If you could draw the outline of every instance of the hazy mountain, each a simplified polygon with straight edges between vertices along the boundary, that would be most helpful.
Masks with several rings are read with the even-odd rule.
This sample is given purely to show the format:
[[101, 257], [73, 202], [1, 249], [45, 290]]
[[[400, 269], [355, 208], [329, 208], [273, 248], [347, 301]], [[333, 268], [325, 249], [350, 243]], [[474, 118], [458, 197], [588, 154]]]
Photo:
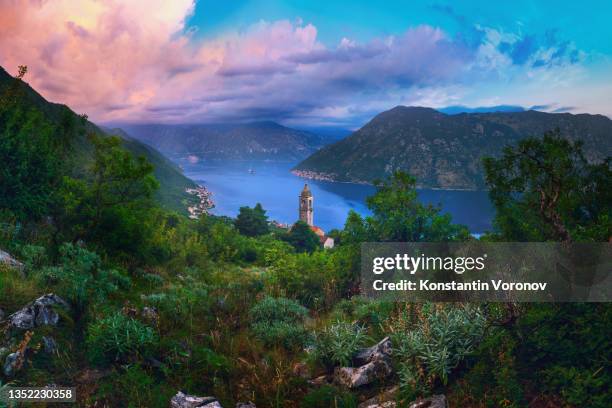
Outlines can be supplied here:
[[340, 181], [361, 182], [371, 182], [375, 179], [385, 177], [398, 169], [404, 170], [415, 176], [419, 186], [433, 188], [479, 189], [485, 187], [481, 159], [486, 156], [500, 155], [503, 147], [528, 136], [540, 136], [546, 131], [559, 128], [562, 134], [572, 140], [584, 140], [586, 155], [591, 160], [598, 160], [612, 154], [612, 121], [605, 116], [584, 114], [575, 115], [567, 113], [555, 114], [534, 111], [512, 112], [445, 114], [430, 108], [398, 106], [375, 117], [363, 127], [345, 139], [323, 148], [296, 166], [295, 170], [306, 176]]
[[156, 148], [169, 157], [181, 157], [192, 155], [206, 159], [297, 161], [303, 159], [324, 145], [324, 139], [314, 133], [288, 128], [273, 122], [257, 122], [242, 124], [199, 124], [167, 125], [149, 124], [120, 126], [132, 136]]
[[[167, 208], [183, 212], [187, 211], [185, 203], [194, 199], [189, 194], [185, 193], [185, 189], [197, 185], [183, 174], [179, 168], [155, 149], [129, 137], [126, 133], [116, 129], [111, 130], [99, 127], [88, 120], [86, 127], [88, 132], [94, 132], [100, 134], [113, 134], [122, 138], [124, 147], [137, 156], [145, 156], [155, 167], [155, 175], [160, 183], [160, 187], [156, 194], [156, 199]], [[55, 123], [76, 118], [76, 114], [65, 105], [48, 102], [36, 91], [24, 82], [24, 108], [33, 107], [41, 111], [46, 118]], [[74, 150], [75, 175], [83, 174], [85, 166], [90, 163], [93, 149], [86, 136], [82, 134], [77, 136], [73, 146]], [[0, 89], [10, 84], [14, 79], [0, 66]]]
[[472, 108], [460, 105], [452, 105], [454, 106], [443, 107], [445, 108], [436, 109], [440, 112], [452, 115], [462, 113], [479, 113], [502, 112], [521, 112], [527, 110], [521, 106], [511, 105], [502, 105], [483, 107], [474, 107]]

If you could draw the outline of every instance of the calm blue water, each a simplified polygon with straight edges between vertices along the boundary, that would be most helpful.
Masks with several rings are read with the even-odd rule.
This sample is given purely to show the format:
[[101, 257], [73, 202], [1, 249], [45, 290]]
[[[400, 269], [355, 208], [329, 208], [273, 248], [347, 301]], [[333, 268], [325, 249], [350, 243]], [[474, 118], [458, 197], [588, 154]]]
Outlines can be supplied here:
[[[196, 164], [180, 161], [186, 175], [211, 191], [215, 207], [213, 214], [235, 216], [241, 206], [253, 206], [258, 202], [262, 204], [270, 219], [276, 220], [282, 223], [294, 223], [298, 216], [298, 196], [307, 181], [314, 196], [314, 223], [326, 231], [343, 227], [348, 211], [352, 209], [364, 215], [369, 213], [365, 205], [365, 199], [375, 191], [374, 187], [365, 185], [305, 180], [290, 173], [291, 163], [212, 161], [201, 161]], [[423, 203], [441, 204], [444, 211], [451, 214], [454, 222], [467, 225], [472, 233], [481, 233], [491, 228], [493, 209], [486, 192], [451, 191], [435, 190], [418, 190], [419, 198]], [[254, 174], [249, 174], [249, 169], [254, 169]]]

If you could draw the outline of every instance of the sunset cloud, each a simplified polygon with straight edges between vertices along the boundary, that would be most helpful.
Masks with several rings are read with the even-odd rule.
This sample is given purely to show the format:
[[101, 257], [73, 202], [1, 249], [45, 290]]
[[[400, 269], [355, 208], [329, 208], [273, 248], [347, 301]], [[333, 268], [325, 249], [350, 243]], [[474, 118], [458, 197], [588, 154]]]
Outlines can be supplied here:
[[[396, 104], [415, 104], [437, 106], [475, 103], [545, 105], [554, 100], [539, 99], [527, 102], [529, 94], [551, 84], [561, 89], [559, 95], [567, 95], [573, 81], [585, 80], [581, 65], [586, 56], [572, 42], [559, 40], [556, 32], [550, 31], [544, 36], [526, 35], [475, 25], [469, 27], [467, 36], [451, 35], [440, 28], [425, 24], [407, 28], [403, 33], [358, 41], [344, 36], [334, 45], [322, 43], [316, 26], [297, 20], [258, 21], [249, 26], [212, 35], [194, 37], [195, 29], [186, 23], [196, 8], [193, 0], [83, 0], [77, 8], [71, 0], [9, 0], [0, 2], [0, 64], [13, 73], [18, 65], [29, 65], [28, 81], [48, 99], [66, 104], [100, 122], [189, 122], [269, 119], [297, 123], [304, 121], [314, 124], [359, 122]], [[525, 91], [513, 91], [513, 100], [497, 100], [504, 91], [499, 83]], [[575, 106], [575, 101], [565, 100], [558, 103]], [[457, 21], [468, 25], [463, 17]]]

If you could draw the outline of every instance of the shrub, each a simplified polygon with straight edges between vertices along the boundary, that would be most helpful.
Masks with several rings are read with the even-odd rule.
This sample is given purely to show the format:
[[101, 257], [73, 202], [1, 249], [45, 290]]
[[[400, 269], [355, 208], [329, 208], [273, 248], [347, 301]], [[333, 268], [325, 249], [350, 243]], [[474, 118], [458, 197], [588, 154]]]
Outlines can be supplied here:
[[39, 272], [39, 278], [47, 285], [53, 285], [58, 294], [71, 302], [78, 312], [85, 310], [88, 305], [105, 300], [107, 296], [121, 288], [128, 288], [132, 282], [128, 277], [115, 270], [102, 270], [101, 259], [97, 254], [79, 246], [67, 243], [62, 245], [60, 249], [61, 259], [61, 265], [44, 269]]
[[300, 408], [357, 408], [357, 399], [350, 393], [329, 385], [326, 385], [312, 391], [305, 396], [300, 405]]
[[149, 353], [153, 345], [156, 343], [157, 339], [153, 329], [134, 319], [126, 316], [119, 311], [109, 316], [93, 323], [88, 328], [88, 332], [86, 340], [90, 358], [93, 363], [101, 364], [113, 362], [123, 362], [131, 360], [135, 360]]
[[413, 329], [406, 328], [406, 323], [411, 320], [406, 316], [400, 316], [392, 336], [392, 341], [395, 346], [394, 355], [398, 362], [401, 389], [410, 398], [421, 391], [427, 391], [435, 380], [440, 380], [446, 385], [450, 373], [466, 356], [472, 352], [484, 334], [485, 322], [485, 317], [478, 307], [445, 305], [440, 307], [430, 304], [424, 304], [422, 311], [421, 319]]
[[11, 383], [3, 384], [1, 380], [0, 383], [0, 408], [9, 408], [9, 404], [8, 399], [6, 394], [8, 390], [11, 385]]
[[47, 260], [47, 256], [45, 247], [40, 246], [36, 245], [25, 245], [20, 248], [20, 252], [21, 258], [29, 272], [33, 269], [42, 267]]
[[305, 319], [308, 313], [308, 310], [295, 301], [284, 298], [277, 298], [267, 297], [255, 305], [250, 311], [251, 327], [256, 337], [261, 341], [268, 346], [282, 346], [288, 349], [294, 349], [302, 346], [308, 341], [308, 333], [303, 325]]
[[329, 368], [336, 365], [348, 365], [351, 359], [355, 354], [364, 344], [366, 340], [365, 330], [362, 326], [345, 322], [338, 321], [315, 334], [313, 357], [325, 366]]

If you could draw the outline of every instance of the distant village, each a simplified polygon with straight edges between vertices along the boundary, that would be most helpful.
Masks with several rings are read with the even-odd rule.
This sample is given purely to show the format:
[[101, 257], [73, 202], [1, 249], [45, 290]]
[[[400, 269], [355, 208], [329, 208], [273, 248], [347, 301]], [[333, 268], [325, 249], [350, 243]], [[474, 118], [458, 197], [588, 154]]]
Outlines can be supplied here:
[[[298, 219], [306, 223], [314, 233], [318, 236], [322, 247], [328, 249], [334, 247], [334, 239], [326, 235], [322, 229], [314, 224], [314, 198], [307, 184], [306, 183], [298, 198], [299, 202]], [[197, 219], [204, 215], [209, 214], [209, 212], [215, 205], [212, 199], [212, 193], [206, 187], [199, 185], [198, 187], [185, 189], [187, 193], [196, 196], [199, 201], [195, 204], [188, 207], [189, 217], [192, 219]], [[286, 229], [290, 229], [292, 226], [286, 223], [281, 223], [275, 220], [271, 220], [270, 225], [279, 228]]]
[[212, 192], [208, 191], [205, 186], [199, 185], [195, 188], [187, 188], [186, 191], [189, 194], [196, 196], [198, 202], [192, 206], [188, 206], [189, 218], [193, 219], [197, 219], [204, 214], [208, 214], [211, 209], [215, 206], [214, 202], [212, 199]]

